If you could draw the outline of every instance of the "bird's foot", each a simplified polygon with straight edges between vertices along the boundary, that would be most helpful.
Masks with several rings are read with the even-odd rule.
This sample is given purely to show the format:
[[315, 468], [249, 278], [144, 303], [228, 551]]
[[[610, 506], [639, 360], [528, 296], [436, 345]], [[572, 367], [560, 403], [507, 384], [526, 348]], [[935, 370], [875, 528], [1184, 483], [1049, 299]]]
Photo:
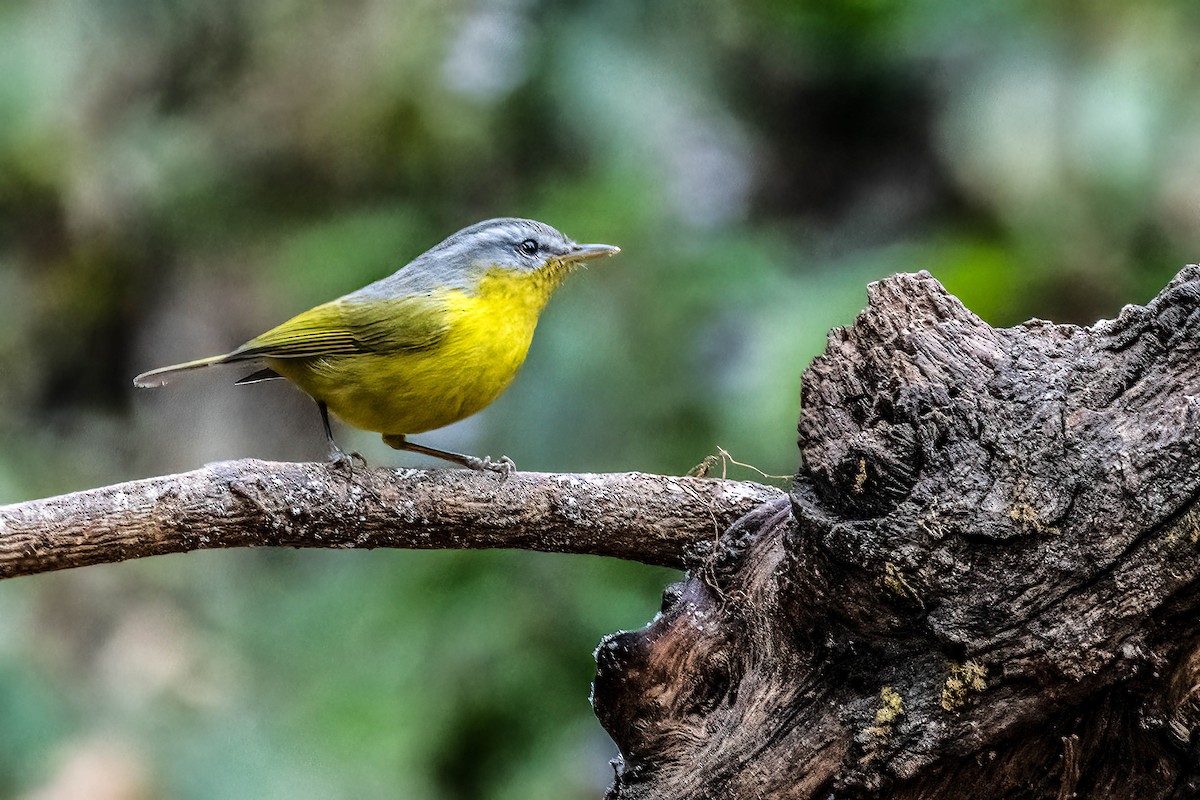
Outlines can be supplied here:
[[480, 471], [489, 471], [499, 473], [503, 478], [507, 478], [515, 469], [515, 464], [512, 459], [507, 456], [503, 456], [494, 461], [490, 456], [479, 457], [473, 456], [466, 456], [464, 463], [470, 469]]
[[348, 452], [335, 445], [331, 445], [329, 452], [328, 461], [331, 468], [340, 469], [345, 469], [348, 476], [353, 474], [354, 463], [357, 462], [360, 466], [365, 468], [367, 465], [365, 458], [359, 453], [355, 451]]

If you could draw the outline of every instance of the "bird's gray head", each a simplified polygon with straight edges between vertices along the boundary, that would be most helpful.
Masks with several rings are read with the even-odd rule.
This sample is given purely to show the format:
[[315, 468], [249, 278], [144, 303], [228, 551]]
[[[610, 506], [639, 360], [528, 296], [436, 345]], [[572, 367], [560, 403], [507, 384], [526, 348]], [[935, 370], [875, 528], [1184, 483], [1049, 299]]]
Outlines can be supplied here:
[[616, 246], [595, 244], [579, 245], [554, 228], [535, 220], [515, 218], [498, 218], [477, 223], [452, 235], [422, 256], [462, 265], [480, 271], [499, 268], [523, 272], [535, 272], [549, 266], [572, 266], [583, 261], [620, 252]]
[[484, 221], [460, 230], [418, 257], [392, 275], [368, 286], [353, 295], [359, 298], [391, 297], [415, 293], [424, 294], [443, 289], [454, 289], [473, 292], [484, 274], [499, 269], [546, 276], [551, 289], [573, 267], [586, 260], [616, 254], [620, 248], [601, 244], [577, 244], [556, 229], [534, 220], [514, 218], [498, 218]]

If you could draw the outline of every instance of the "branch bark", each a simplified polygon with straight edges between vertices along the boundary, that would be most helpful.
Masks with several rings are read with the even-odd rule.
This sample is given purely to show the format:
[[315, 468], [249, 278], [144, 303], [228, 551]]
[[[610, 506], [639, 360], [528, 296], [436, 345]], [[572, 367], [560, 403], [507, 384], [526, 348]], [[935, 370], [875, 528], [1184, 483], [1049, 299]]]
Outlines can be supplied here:
[[0, 577], [6, 578], [74, 567], [203, 549], [257, 546], [444, 549], [517, 548], [553, 552], [602, 555], [679, 568], [704, 558], [723, 529], [759, 504], [784, 495], [780, 490], [750, 482], [630, 473], [606, 474], [512, 473], [508, 478], [459, 470], [365, 469], [347, 473], [324, 465], [244, 460], [212, 464], [192, 472], [137, 481], [41, 500], [0, 507]]
[[708, 566], [667, 591], [661, 614], [643, 630], [612, 635], [598, 649], [594, 709], [622, 751], [612, 800], [900, 798], [926, 800], [1087, 797], [1091, 800], [1194, 798], [1200, 795], [1200, 314], [1200, 267], [1190, 265], [1153, 302], [1086, 329], [1036, 320], [1011, 329], [992, 329], [925, 273], [895, 276], [870, 286], [868, 307], [850, 328], [835, 330], [805, 376], [799, 443], [805, 460], [788, 502], [771, 501], [727, 532]]

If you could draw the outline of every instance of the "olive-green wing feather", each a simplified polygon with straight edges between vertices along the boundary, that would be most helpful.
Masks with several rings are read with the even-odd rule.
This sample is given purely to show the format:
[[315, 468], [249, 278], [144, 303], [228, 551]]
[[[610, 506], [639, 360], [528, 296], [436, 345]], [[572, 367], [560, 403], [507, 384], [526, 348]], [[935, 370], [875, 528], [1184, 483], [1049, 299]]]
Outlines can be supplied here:
[[433, 346], [443, 338], [449, 327], [445, 304], [431, 295], [418, 295], [389, 300], [375, 298], [369, 301], [336, 300], [305, 312], [253, 339], [229, 354], [229, 360], [246, 360], [256, 358], [317, 358], [331, 356], [418, 350]]
[[[434, 346], [444, 337], [449, 327], [445, 300], [429, 293], [386, 300], [375, 295], [352, 299], [344, 298], [322, 305], [301, 314], [226, 354], [155, 369], [134, 378], [135, 385], [146, 388], [166, 385], [179, 373], [217, 365], [260, 360], [266, 358], [291, 359], [418, 350]], [[270, 369], [258, 371], [239, 382], [248, 382], [271, 379], [277, 375]]]

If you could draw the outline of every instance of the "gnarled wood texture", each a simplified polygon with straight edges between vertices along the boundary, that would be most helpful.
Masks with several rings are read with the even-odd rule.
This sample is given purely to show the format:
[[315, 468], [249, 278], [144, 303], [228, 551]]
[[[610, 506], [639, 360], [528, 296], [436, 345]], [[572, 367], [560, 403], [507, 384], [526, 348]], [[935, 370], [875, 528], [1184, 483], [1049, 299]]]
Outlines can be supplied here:
[[1088, 328], [1035, 321], [1010, 329], [991, 329], [925, 273], [896, 276], [871, 285], [868, 307], [850, 328], [832, 331], [826, 351], [806, 371], [799, 436], [803, 462], [789, 501], [772, 501], [733, 525], [710, 558], [665, 594], [662, 613], [645, 629], [608, 637], [598, 648], [594, 707], [621, 750], [612, 800], [887, 797], [926, 800], [997, 798], [1181, 799], [1200, 796], [1200, 506], [1200, 267], [1188, 266], [1154, 301]]

